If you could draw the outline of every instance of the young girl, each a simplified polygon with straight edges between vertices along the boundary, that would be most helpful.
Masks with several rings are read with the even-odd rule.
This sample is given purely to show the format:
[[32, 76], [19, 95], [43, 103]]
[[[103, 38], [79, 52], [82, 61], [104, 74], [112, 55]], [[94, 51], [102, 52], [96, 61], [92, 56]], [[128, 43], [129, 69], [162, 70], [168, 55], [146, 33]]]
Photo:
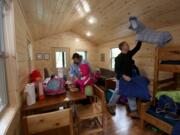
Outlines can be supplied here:
[[81, 78], [76, 81], [76, 86], [79, 87], [81, 92], [85, 94], [86, 94], [86, 96], [90, 99], [90, 103], [92, 101], [93, 91], [93, 85], [94, 83], [92, 75], [88, 64], [81, 64], [80, 67]]
[[79, 86], [82, 93], [85, 93], [85, 87], [89, 85], [89, 86], [93, 86], [94, 82], [93, 81], [92, 75], [90, 71], [90, 69], [88, 64], [81, 64], [80, 67], [81, 78], [76, 81], [76, 85], [78, 85]]

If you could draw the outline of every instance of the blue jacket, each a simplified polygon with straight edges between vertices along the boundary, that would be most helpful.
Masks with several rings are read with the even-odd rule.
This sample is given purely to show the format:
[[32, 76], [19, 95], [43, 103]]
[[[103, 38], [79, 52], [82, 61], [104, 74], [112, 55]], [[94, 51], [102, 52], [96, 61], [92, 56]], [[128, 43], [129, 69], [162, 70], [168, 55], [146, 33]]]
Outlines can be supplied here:
[[80, 75], [79, 65], [73, 63], [70, 67], [70, 77], [78, 77], [79, 79]]

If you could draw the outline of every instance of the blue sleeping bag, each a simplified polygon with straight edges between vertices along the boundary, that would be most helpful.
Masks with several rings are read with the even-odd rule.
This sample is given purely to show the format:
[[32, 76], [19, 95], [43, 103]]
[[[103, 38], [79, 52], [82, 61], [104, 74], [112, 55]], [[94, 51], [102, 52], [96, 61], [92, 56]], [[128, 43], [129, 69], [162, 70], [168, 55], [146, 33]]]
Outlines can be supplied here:
[[130, 97], [134, 97], [138, 98], [142, 100], [149, 101], [151, 97], [149, 93], [148, 85], [149, 83], [148, 79], [144, 77], [140, 76], [134, 76], [136, 77], [132, 77], [131, 81], [125, 81], [122, 77], [119, 81], [119, 94], [122, 96]]

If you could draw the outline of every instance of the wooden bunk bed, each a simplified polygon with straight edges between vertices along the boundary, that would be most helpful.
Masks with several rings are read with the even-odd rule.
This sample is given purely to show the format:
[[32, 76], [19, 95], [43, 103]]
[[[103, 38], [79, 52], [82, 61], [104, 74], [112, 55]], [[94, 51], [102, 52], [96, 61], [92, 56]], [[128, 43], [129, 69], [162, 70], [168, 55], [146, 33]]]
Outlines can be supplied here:
[[[174, 91], [177, 87], [177, 74], [180, 73], [180, 47], [168, 47], [164, 48], [156, 48], [155, 55], [155, 68], [154, 75], [153, 94], [153, 101], [150, 103], [142, 103], [141, 106], [141, 128], [144, 128], [144, 124], [145, 122], [149, 123], [165, 132], [169, 134], [171, 134], [171, 133], [173, 126], [170, 124], [148, 113], [147, 111], [150, 106], [151, 105], [155, 105], [156, 101], [156, 100], [155, 96], [158, 91], [163, 90], [167, 90], [174, 89]], [[160, 79], [160, 73], [161, 71], [168, 72], [172, 73], [173, 75], [169, 78], [164, 79]]]

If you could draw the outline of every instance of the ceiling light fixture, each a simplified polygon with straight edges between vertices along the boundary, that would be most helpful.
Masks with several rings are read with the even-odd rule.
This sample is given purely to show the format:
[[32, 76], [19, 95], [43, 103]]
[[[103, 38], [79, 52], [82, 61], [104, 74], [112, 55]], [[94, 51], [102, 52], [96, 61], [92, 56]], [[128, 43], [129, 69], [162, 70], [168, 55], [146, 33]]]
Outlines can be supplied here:
[[91, 24], [94, 24], [96, 22], [96, 18], [91, 16], [91, 17], [88, 18], [88, 22]]
[[87, 33], [86, 31], [86, 36], [90, 37], [91, 35], [92, 37], [92, 33], [88, 31]]
[[79, 38], [76, 38], [75, 41], [78, 42], [80, 41]]

